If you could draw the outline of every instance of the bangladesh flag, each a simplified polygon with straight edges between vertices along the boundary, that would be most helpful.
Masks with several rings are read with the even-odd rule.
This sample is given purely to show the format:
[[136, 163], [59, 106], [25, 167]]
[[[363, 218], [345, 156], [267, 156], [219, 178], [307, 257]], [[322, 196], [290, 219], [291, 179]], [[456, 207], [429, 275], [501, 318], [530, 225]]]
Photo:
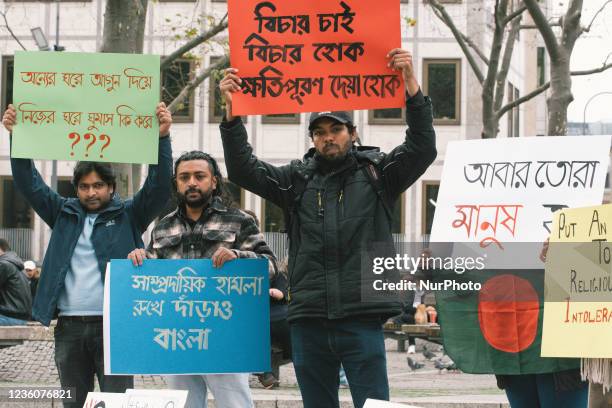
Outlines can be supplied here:
[[445, 351], [463, 372], [475, 374], [493, 374], [510, 375], [548, 373], [576, 368], [580, 365], [580, 359], [554, 358], [540, 358], [543, 306], [544, 270], [522, 270], [468, 271], [461, 275], [448, 271], [434, 271], [434, 281], [442, 283], [447, 282], [464, 283], [482, 284], [481, 290], [462, 290], [458, 287], [435, 291], [438, 314]]

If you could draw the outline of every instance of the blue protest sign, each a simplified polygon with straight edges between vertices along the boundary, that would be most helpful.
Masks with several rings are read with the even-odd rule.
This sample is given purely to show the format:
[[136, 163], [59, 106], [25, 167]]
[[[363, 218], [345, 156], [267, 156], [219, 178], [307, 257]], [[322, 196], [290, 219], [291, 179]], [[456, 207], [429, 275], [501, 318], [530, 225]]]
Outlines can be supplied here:
[[239, 259], [228, 262], [221, 268], [213, 268], [210, 259], [195, 260], [146, 260], [141, 267], [135, 267], [130, 260], [112, 260], [107, 271], [105, 288], [104, 325], [105, 370], [107, 374], [187, 374], [261, 372], [270, 371], [269, 300], [268, 261], [264, 259]]

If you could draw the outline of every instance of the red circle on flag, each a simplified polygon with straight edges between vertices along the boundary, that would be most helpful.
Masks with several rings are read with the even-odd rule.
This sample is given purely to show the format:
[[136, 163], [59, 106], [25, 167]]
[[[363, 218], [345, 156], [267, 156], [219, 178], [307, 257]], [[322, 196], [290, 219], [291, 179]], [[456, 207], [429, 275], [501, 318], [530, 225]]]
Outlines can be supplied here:
[[506, 352], [516, 353], [524, 350], [532, 344], [537, 334], [539, 311], [539, 300], [537, 292], [528, 280], [509, 274], [504, 274], [490, 279], [484, 283], [479, 294], [478, 314], [481, 331], [487, 342], [494, 348]]

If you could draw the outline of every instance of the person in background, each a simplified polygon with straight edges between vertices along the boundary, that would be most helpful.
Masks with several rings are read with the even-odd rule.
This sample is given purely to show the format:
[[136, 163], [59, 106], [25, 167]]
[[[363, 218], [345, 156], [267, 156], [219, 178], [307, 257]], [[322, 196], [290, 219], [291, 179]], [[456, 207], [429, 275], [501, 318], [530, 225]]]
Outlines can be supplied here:
[[29, 260], [24, 263], [24, 272], [29, 281], [30, 290], [32, 299], [34, 299], [36, 292], [40, 275], [40, 269], [33, 260]]
[[8, 241], [4, 239], [0, 239], [0, 326], [4, 326], [25, 325], [31, 316], [32, 300], [29, 284], [25, 275], [22, 271], [24, 265], [22, 260], [15, 252], [11, 251]]

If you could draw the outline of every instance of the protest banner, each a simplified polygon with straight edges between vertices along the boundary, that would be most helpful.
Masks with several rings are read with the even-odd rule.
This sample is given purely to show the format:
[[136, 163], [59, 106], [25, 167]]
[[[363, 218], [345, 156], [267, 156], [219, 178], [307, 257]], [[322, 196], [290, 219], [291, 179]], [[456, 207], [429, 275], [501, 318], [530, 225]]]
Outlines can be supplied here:
[[94, 392], [89, 392], [85, 401], [83, 408], [125, 408], [126, 404], [127, 398], [126, 394], [120, 393]]
[[459, 141], [448, 143], [432, 231], [432, 240], [443, 242], [478, 242], [483, 246], [495, 246], [503, 242], [543, 242], [551, 232], [553, 212], [560, 209], [601, 203], [609, 158], [610, 136], [570, 137], [541, 137]]
[[13, 134], [11, 156], [17, 158], [99, 161], [129, 163], [157, 163], [159, 125], [154, 111], [160, 99], [159, 56], [151, 55], [95, 53], [37, 52], [15, 52], [15, 62], [13, 86], [13, 98], [17, 116]]
[[232, 107], [234, 115], [263, 114], [275, 114], [316, 111], [404, 107], [405, 97], [402, 74], [387, 67], [388, 52], [401, 46], [400, 7], [398, 0], [342, 0], [338, 1], [318, 0], [228, 0], [230, 57], [232, 67], [237, 68], [242, 79], [242, 91], [234, 94]]
[[500, 256], [504, 263], [502, 268], [487, 257], [485, 269], [468, 271], [461, 275], [449, 273], [444, 278], [481, 283], [481, 289], [470, 293], [448, 290], [435, 292], [445, 350], [462, 371], [470, 373], [490, 373], [512, 375], [554, 372], [579, 367], [579, 360], [542, 358], [540, 354], [544, 303], [544, 265], [539, 257], [542, 244], [553, 229], [553, 212], [563, 208], [601, 203], [609, 160], [610, 136], [560, 137], [475, 140], [448, 143], [431, 237], [431, 242], [447, 242], [460, 247], [470, 242], [483, 253], [496, 255], [515, 250], [510, 257]]
[[129, 389], [124, 393], [89, 392], [82, 408], [136, 408], [140, 407], [153, 408], [184, 408], [187, 399], [188, 391], [182, 390], [173, 390], [157, 389], [153, 390], [139, 389]]
[[[610, 237], [612, 237], [612, 204], [594, 207], [567, 209], [556, 212], [546, 262], [546, 289], [542, 343], [542, 357], [573, 357], [612, 358], [612, 351], [609, 346], [612, 340], [612, 332], [609, 327], [612, 322], [612, 290]], [[611, 230], [607, 231], [609, 225]]]
[[146, 260], [142, 266], [136, 268], [130, 260], [112, 260], [106, 274], [104, 313], [104, 325], [105, 373], [110, 374], [186, 374], [264, 372], [270, 370], [269, 304], [268, 259], [238, 259], [227, 263], [221, 268], [213, 268], [210, 259], [195, 260]]
[[153, 389], [128, 389], [126, 392], [126, 408], [136, 408], [140, 407], [147, 408], [183, 408], [186, 403], [188, 395], [188, 391], [184, 390]]

